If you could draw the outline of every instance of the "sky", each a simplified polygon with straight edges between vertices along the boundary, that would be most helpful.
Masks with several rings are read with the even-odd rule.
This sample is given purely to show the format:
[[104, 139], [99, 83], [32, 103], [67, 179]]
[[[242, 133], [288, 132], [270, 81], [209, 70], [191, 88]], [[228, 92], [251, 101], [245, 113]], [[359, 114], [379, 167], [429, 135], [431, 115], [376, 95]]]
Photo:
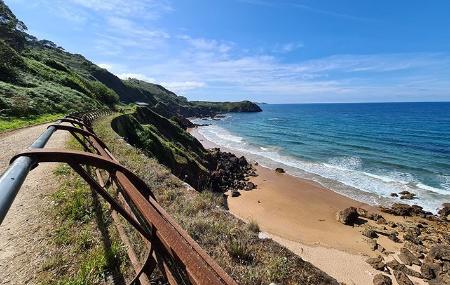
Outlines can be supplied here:
[[28, 26], [30, 34], [53, 41], [70, 52], [82, 54], [88, 59], [122, 78], [136, 78], [159, 84], [191, 100], [230, 101], [247, 99], [258, 102], [279, 103], [450, 101], [450, 1], [384, 0], [160, 0], [5, 0], [13, 11]]

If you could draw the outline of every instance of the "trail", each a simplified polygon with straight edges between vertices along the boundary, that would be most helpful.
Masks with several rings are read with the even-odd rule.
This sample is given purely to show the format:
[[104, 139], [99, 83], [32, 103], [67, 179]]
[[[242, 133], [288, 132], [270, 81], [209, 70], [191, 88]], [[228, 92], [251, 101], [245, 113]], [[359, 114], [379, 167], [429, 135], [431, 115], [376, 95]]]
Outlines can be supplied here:
[[[30, 172], [0, 228], [0, 284], [37, 284], [36, 275], [46, 257], [52, 253], [47, 251], [48, 241], [49, 217], [43, 214], [51, 202], [50, 196], [56, 189], [57, 184], [52, 177], [56, 164], [44, 163]], [[7, 169], [11, 157], [29, 147], [47, 127], [48, 123], [11, 132], [0, 134], [0, 173]], [[70, 135], [66, 132], [59, 131], [53, 134], [46, 147], [63, 148]]]

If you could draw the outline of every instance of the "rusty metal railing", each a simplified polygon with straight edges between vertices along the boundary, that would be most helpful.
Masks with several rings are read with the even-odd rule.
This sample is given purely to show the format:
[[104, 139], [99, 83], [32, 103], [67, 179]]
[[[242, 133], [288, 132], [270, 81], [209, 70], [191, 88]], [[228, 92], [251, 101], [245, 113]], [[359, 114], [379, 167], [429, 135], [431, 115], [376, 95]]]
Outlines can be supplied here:
[[[92, 121], [98, 117], [107, 114], [106, 110], [86, 114], [70, 115], [49, 126], [48, 128], [29, 149], [17, 155], [11, 159], [11, 165], [0, 178], [0, 223], [2, 222], [16, 195], [30, 170], [40, 163], [49, 162], [59, 162], [66, 163], [82, 177], [112, 208], [112, 216], [120, 236], [127, 248], [127, 252], [136, 274], [128, 284], [150, 284], [150, 276], [157, 267], [169, 284], [237, 284], [174, 220], [158, 203], [150, 188], [137, 176], [117, 161], [107, 147], [92, 129]], [[44, 148], [47, 142], [56, 131], [68, 131], [83, 147], [84, 151], [78, 151]], [[123, 217], [139, 234], [146, 246], [145, 259], [141, 262], [138, 257], [141, 252], [137, 253], [133, 247], [119, 216]]]

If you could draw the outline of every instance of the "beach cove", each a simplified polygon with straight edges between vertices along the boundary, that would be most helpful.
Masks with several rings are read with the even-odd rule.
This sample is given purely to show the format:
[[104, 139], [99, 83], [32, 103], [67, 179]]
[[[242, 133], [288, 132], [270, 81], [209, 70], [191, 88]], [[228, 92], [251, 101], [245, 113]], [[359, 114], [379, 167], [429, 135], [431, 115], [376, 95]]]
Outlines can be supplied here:
[[[247, 222], [255, 221], [259, 226], [261, 238], [270, 238], [284, 246], [338, 280], [347, 284], [371, 284], [374, 277], [379, 272], [366, 262], [367, 258], [377, 257], [381, 252], [372, 249], [369, 239], [361, 234], [365, 227], [355, 226], [347, 226], [337, 221], [336, 216], [337, 212], [351, 206], [361, 208], [374, 213], [381, 213], [377, 208], [354, 200], [327, 189], [315, 182], [292, 176], [286, 173], [278, 173], [273, 170], [256, 164], [257, 177], [253, 177], [249, 180], [258, 186], [255, 190], [247, 191], [240, 191], [240, 196], [233, 198], [229, 192], [227, 200], [230, 213]], [[377, 243], [386, 251], [392, 253], [386, 260], [391, 260], [397, 256], [403, 243], [396, 243], [384, 236], [379, 236]], [[205, 148], [220, 147], [208, 140], [199, 133], [197, 128], [193, 128], [188, 131], [201, 142]], [[383, 217], [388, 221], [400, 222], [403, 218], [383, 213]], [[410, 277], [417, 284], [426, 284], [422, 279]], [[376, 224], [372, 221], [366, 220], [367, 225]], [[232, 150], [238, 156], [244, 154]], [[231, 151], [221, 147], [222, 151]], [[397, 284], [394, 279], [392, 284]]]

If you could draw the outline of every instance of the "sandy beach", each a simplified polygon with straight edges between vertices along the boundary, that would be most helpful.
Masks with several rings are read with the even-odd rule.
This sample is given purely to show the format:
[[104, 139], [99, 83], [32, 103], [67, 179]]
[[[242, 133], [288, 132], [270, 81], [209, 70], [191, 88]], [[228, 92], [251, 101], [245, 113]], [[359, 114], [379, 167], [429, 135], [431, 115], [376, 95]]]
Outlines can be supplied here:
[[[250, 180], [257, 185], [257, 189], [249, 191], [240, 191], [240, 197], [232, 197], [228, 194], [228, 205], [231, 213], [244, 221], [256, 221], [264, 235], [276, 241], [337, 279], [339, 281], [348, 284], [372, 284], [373, 276], [379, 272], [366, 263], [366, 258], [376, 256], [381, 253], [371, 249], [368, 239], [361, 234], [363, 228], [343, 225], [336, 220], [336, 212], [351, 206], [363, 208], [371, 212], [378, 212], [377, 208], [351, 199], [325, 188], [317, 183], [286, 174], [281, 174], [259, 165], [255, 167], [258, 175]], [[399, 252], [401, 244], [395, 243], [387, 238], [381, 236], [377, 242], [390, 252]], [[213, 143], [207, 140], [195, 129], [189, 129], [190, 133], [194, 136], [207, 148], [219, 147]], [[396, 221], [398, 217], [382, 214], [386, 219]], [[420, 279], [416, 279], [417, 284], [424, 284]], [[226, 149], [222, 148], [223, 151], [231, 151]], [[366, 221], [370, 224], [374, 221]]]

